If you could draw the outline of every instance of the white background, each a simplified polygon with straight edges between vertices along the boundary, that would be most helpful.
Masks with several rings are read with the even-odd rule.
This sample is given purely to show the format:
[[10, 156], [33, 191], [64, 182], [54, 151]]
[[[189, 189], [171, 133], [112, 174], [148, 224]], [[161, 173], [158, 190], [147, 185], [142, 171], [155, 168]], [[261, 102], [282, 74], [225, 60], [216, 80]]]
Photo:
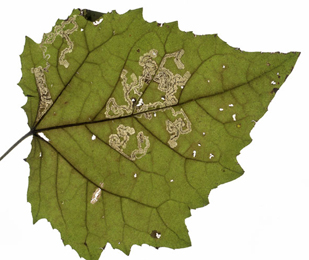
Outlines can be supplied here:
[[[129, 1], [77, 1], [11, 1], [1, 5], [0, 52], [0, 154], [4, 153], [16, 140], [29, 131], [25, 113], [20, 107], [25, 104], [26, 100], [17, 84], [21, 77], [19, 54], [22, 53], [26, 35], [39, 43], [44, 32], [49, 32], [58, 18], [65, 19], [71, 12], [73, 8], [85, 8], [105, 12], [116, 9], [121, 14], [130, 9], [144, 7], [144, 19], [148, 21], [169, 22], [178, 20], [180, 29], [184, 31], [192, 31], [197, 34], [209, 34], [218, 33], [219, 37], [232, 46], [247, 51], [281, 52], [298, 51], [302, 53], [292, 73], [272, 101], [266, 114], [256, 125], [251, 134], [253, 141], [249, 146], [242, 150], [238, 160], [245, 171], [244, 175], [235, 181], [220, 186], [210, 193], [210, 205], [192, 212], [192, 217], [186, 220], [193, 246], [187, 249], [175, 250], [162, 248], [157, 250], [146, 245], [133, 247], [129, 258], [109, 245], [103, 253], [101, 259], [177, 259], [238, 260], [309, 259], [309, 183], [308, 150], [309, 144], [308, 129], [309, 65], [308, 8], [305, 0], [215, 1], [181, 0]], [[40, 260], [62, 259], [69, 260], [79, 259], [77, 253], [68, 246], [63, 246], [59, 232], [52, 229], [47, 220], [40, 220], [36, 225], [32, 225], [31, 208], [26, 198], [29, 170], [28, 164], [23, 161], [30, 151], [30, 137], [0, 162], [0, 258], [7, 260], [25, 259]]]

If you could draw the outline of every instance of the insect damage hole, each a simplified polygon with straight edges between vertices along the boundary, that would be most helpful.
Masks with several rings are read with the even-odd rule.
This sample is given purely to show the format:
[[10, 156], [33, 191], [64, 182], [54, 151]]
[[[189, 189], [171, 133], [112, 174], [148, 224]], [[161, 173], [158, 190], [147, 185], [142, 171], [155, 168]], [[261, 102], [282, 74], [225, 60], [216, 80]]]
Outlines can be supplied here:
[[41, 132], [37, 134], [39, 135], [39, 136], [47, 142], [51, 141], [46, 137], [44, 133]]
[[236, 114], [233, 114], [232, 117], [235, 122], [236, 120]]
[[195, 158], [197, 153], [196, 150], [193, 150], [193, 157]]
[[211, 159], [215, 156], [211, 153], [210, 152], [209, 159]]
[[156, 230], [153, 230], [151, 234], [150, 235], [151, 237], [157, 239], [161, 238], [161, 233]]
[[273, 85], [276, 85], [276, 82], [275, 81], [271, 81], [272, 86]]
[[95, 26], [99, 24], [103, 21], [103, 18], [100, 19], [93, 22], [93, 26], [94, 24]]
[[97, 137], [93, 134], [91, 138], [93, 140], [97, 139], [95, 138]]
[[[142, 98], [140, 98], [138, 104], [135, 106], [139, 107], [143, 105], [144, 103]], [[133, 103], [133, 100], [132, 101]]]

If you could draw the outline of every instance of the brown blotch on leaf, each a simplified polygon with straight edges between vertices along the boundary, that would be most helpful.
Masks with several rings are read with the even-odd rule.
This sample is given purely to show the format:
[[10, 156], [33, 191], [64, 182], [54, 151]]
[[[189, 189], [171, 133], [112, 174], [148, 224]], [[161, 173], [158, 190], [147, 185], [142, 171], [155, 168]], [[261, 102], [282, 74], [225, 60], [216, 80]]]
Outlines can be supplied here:
[[273, 88], [271, 92], [271, 94], [275, 94], [279, 89], [280, 88]]

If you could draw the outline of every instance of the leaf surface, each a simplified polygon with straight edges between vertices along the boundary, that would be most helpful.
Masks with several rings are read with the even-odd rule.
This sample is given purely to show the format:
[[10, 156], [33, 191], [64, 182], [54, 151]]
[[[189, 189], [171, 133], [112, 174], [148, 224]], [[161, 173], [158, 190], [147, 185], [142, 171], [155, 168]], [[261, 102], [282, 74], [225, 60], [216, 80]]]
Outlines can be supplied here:
[[274, 53], [246, 52], [230, 47], [216, 35], [197, 36], [180, 31], [176, 22], [167, 24], [147, 23], [142, 17], [142, 10], [138, 9], [120, 15], [115, 12], [93, 16], [74, 10], [67, 20], [58, 20], [51, 32], [43, 36], [42, 42], [38, 44], [27, 38], [24, 51], [21, 56], [23, 77], [19, 84], [29, 99], [24, 107], [28, 117], [28, 123], [34, 135], [31, 152], [27, 159], [30, 165], [28, 200], [31, 204], [34, 223], [42, 218], [48, 219], [54, 228], [60, 231], [64, 244], [70, 244], [84, 259], [98, 259], [107, 242], [129, 255], [131, 245], [148, 244], [155, 247], [183, 248], [191, 245], [184, 219], [190, 216], [190, 210], [208, 205], [208, 193], [219, 185], [237, 179], [244, 172], [235, 159], [241, 149], [251, 142], [250, 131], [267, 110], [268, 105], [293, 68], [300, 53]]

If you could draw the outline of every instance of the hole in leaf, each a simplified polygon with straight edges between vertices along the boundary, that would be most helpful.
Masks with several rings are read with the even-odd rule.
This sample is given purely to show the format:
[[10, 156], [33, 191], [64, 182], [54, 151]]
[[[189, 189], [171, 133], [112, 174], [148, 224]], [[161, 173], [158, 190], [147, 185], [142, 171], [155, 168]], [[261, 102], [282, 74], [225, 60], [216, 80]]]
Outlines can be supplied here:
[[233, 114], [232, 117], [235, 122], [236, 120], [236, 114]]
[[199, 148], [201, 145], [201, 143], [198, 143]]
[[[139, 101], [137, 105], [136, 106], [138, 107], [143, 105], [144, 103], [143, 104], [143, 99], [141, 99], [143, 98], [139, 99]], [[133, 101], [133, 100], [132, 99], [132, 101]]]
[[233, 104], [229, 104], [229, 107], [233, 107], [234, 105]]
[[156, 117], [157, 116], [155, 111], [154, 113], [154, 117]]
[[193, 157], [196, 157], [196, 150], [194, 150], [193, 153]]
[[226, 68], [224, 64], [222, 67], [223, 69]]
[[204, 132], [201, 134], [204, 136], [207, 134]]
[[103, 18], [100, 18], [100, 19], [93, 22], [93, 25], [96, 25], [100, 24], [103, 20]]
[[92, 135], [91, 139], [94, 140], [96, 139], [96, 136], [94, 135]]
[[170, 181], [171, 183], [175, 181], [173, 180], [172, 178]]
[[164, 98], [162, 95], [161, 100], [165, 100], [165, 96]]
[[223, 108], [219, 108], [219, 111], [223, 111], [224, 109]]
[[156, 230], [153, 230], [151, 234], [149, 235], [153, 238], [158, 239], [161, 237], [161, 233]]
[[210, 152], [209, 159], [211, 159], [215, 156], [211, 153]]
[[39, 136], [47, 142], [51, 141], [46, 137], [44, 133], [41, 132], [37, 134], [39, 135]]
[[137, 173], [135, 173], [134, 176], [134, 178], [137, 178]]
[[272, 86], [273, 85], [276, 85], [276, 82], [275, 81], [271, 81]]

